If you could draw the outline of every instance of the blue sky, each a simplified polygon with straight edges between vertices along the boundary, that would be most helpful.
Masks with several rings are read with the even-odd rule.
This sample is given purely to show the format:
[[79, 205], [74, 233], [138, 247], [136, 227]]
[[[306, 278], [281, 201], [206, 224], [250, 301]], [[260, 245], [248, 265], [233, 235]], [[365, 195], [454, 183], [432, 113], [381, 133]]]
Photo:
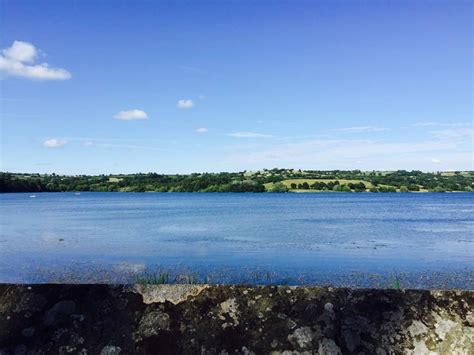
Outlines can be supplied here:
[[396, 169], [447, 170], [473, 170], [472, 71], [472, 4], [468, 1], [166, 1], [49, 1], [39, 2], [0, 0], [0, 71], [1, 171], [82, 174], [150, 172], [175, 173], [252, 170], [274, 168], [392, 170]]

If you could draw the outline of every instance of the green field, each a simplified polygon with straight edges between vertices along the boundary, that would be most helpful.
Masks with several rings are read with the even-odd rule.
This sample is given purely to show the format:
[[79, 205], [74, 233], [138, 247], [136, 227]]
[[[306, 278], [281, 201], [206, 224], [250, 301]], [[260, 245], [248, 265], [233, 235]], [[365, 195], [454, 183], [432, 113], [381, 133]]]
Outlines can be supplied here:
[[[287, 179], [280, 182], [284, 184], [293, 192], [321, 192], [321, 190], [316, 190], [310, 189], [306, 190], [300, 189], [291, 189], [291, 184], [294, 183], [297, 185], [306, 182], [310, 185], [316, 182], [323, 182], [327, 183], [337, 181], [342, 185], [351, 183], [356, 184], [361, 182], [365, 184], [368, 190], [373, 186], [369, 181], [362, 180], [348, 179], [303, 179]], [[266, 183], [264, 185], [267, 191], [271, 189], [274, 183]]]
[[113, 177], [109, 177], [108, 181], [111, 182], [119, 182], [123, 180], [122, 178]]

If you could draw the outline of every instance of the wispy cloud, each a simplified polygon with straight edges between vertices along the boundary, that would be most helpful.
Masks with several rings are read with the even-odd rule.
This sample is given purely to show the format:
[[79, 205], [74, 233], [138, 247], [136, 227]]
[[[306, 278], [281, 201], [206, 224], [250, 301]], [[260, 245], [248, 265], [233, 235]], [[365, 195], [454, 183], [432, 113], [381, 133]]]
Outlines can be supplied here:
[[463, 127], [465, 128], [459, 128], [447, 129], [430, 131], [430, 135], [431, 133], [435, 138], [442, 139], [468, 140], [472, 140], [474, 136], [474, 130], [471, 128]]
[[68, 141], [64, 139], [54, 138], [52, 139], [48, 139], [43, 142], [43, 146], [47, 148], [58, 148], [63, 146], [67, 144], [68, 142]]
[[[53, 148], [58, 147], [67, 143], [72, 145], [73, 143], [77, 146], [87, 147], [108, 148], [131, 149], [136, 149], [158, 151], [166, 151], [167, 149], [162, 148], [152, 145], [157, 143], [161, 143], [165, 142], [161, 140], [144, 139], [116, 138], [94, 137], [65, 137], [61, 138], [49, 139], [43, 143], [44, 147], [48, 141], [48, 148]], [[146, 141], [150, 145], [134, 144], [135, 143], [141, 143]]]
[[196, 129], [196, 132], [200, 134], [203, 134], [208, 132], [208, 129], [203, 127], [201, 128]]
[[131, 149], [149, 150], [154, 151], [167, 151], [167, 149], [165, 149], [157, 147], [140, 145], [127, 144], [123, 144], [117, 143], [119, 144], [103, 143], [94, 143], [94, 146], [98, 147], [107, 148]]
[[376, 132], [387, 131], [390, 129], [386, 128], [373, 126], [354, 126], [356, 127], [351, 127], [334, 129], [334, 131], [342, 132], [355, 133], [365, 133]]
[[2, 112], [2, 116], [5, 117], [10, 117], [17, 118], [15, 117], [22, 118], [38, 118], [45, 117], [42, 115], [32, 115], [16, 114], [12, 114], [4, 112]]
[[93, 137], [67, 136], [62, 138], [72, 142], [79, 142], [83, 143], [89, 141], [95, 144], [103, 142], [117, 142], [121, 143], [126, 142], [143, 142], [156, 143], [171, 142], [171, 140], [167, 140], [155, 138], [140, 138], [118, 137]]
[[410, 126], [415, 127], [437, 127], [435, 126], [442, 127], [463, 127], [470, 126], [474, 125], [472, 123], [464, 122], [443, 122], [423, 121], [425, 122], [420, 122], [414, 123]]
[[193, 66], [185, 65], [180, 65], [179, 68], [180, 69], [184, 71], [190, 72], [192, 73], [203, 74], [207, 73], [205, 71], [199, 68]]
[[146, 112], [142, 110], [138, 109], [133, 109], [131, 110], [121, 111], [116, 114], [113, 116], [115, 119], [128, 121], [131, 120], [144, 120], [148, 118], [148, 116]]
[[193, 107], [194, 107], [194, 102], [190, 99], [181, 99], [177, 101], [177, 108], [182, 109], [189, 109]]
[[453, 143], [436, 141], [422, 142], [392, 143], [384, 143], [372, 141], [354, 140], [312, 140], [299, 143], [287, 144], [275, 147], [263, 152], [256, 153], [252, 156], [256, 159], [265, 159], [270, 157], [274, 159], [291, 160], [331, 159], [342, 158], [359, 158], [374, 155], [395, 154], [404, 153], [427, 152], [450, 149], [455, 147]]
[[0, 72], [7, 76], [13, 76], [26, 78], [34, 80], [66, 80], [71, 78], [71, 74], [66, 69], [49, 67], [48, 63], [35, 64], [40, 51], [31, 43], [20, 41], [14, 41], [11, 46], [2, 50], [0, 56]]
[[[457, 166], [461, 169], [472, 170], [472, 152], [468, 147], [465, 135], [451, 134], [440, 134], [430, 139], [411, 141], [395, 141], [389, 142], [385, 141], [352, 139], [310, 139], [302, 141], [287, 143], [277, 143], [273, 140], [271, 146], [249, 148], [239, 152], [229, 151], [226, 161], [239, 166], [258, 168], [276, 166], [291, 166], [312, 169], [348, 169], [352, 168], [375, 169], [432, 169], [434, 164], [438, 164], [440, 169], [446, 168], [443, 162], [448, 162]], [[436, 158], [432, 158], [435, 153]]]
[[257, 133], [255, 132], [244, 131], [242, 132], [238, 132], [227, 134], [229, 136], [236, 138], [272, 138], [273, 136], [273, 135]]

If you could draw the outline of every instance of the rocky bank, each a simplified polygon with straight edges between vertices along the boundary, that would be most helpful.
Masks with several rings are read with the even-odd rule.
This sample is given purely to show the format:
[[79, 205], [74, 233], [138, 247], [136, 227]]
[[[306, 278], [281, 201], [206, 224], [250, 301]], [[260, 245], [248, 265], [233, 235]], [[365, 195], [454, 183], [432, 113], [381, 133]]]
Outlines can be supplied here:
[[151, 286], [75, 285], [0, 285], [0, 354], [98, 354], [102, 355], [135, 354], [434, 354], [474, 354], [474, 318], [473, 313], [474, 291], [387, 290], [272, 286], [253, 287], [239, 286], [158, 285]]

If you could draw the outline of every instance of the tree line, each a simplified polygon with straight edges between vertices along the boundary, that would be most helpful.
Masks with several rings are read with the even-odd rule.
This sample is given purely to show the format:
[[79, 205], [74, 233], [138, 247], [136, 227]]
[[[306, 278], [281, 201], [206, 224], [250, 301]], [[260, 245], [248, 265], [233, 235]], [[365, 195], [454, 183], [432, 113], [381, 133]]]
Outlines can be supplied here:
[[[474, 172], [435, 172], [407, 171], [379, 172], [375, 171], [365, 172], [357, 170], [347, 171], [338, 170], [326, 171], [286, 169], [264, 169], [256, 172], [242, 171], [244, 172], [196, 173], [183, 175], [150, 173], [103, 175], [90, 176], [86, 175], [26, 174], [21, 174], [6, 172], [0, 172], [0, 192], [64, 192], [68, 191], [127, 192], [279, 192], [286, 192], [290, 190], [306, 190], [352, 192], [388, 192], [433, 191], [437, 192], [450, 191], [473, 191], [474, 185]], [[292, 179], [307, 180], [300, 183], [292, 183], [288, 186], [283, 181]], [[343, 182], [343, 180], [355, 180], [360, 182]], [[310, 180], [319, 180], [314, 183]]]

